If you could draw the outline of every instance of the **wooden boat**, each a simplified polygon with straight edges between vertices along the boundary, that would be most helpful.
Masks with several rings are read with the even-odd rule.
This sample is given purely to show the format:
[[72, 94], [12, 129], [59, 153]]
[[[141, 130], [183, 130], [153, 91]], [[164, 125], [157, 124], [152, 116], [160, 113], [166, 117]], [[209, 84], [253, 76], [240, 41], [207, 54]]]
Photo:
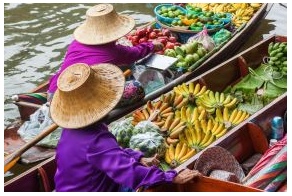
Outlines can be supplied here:
[[[269, 120], [276, 115], [283, 116], [287, 108], [287, 93], [284, 93], [244, 121], [207, 147], [220, 146], [230, 151], [240, 163], [256, 152], [262, 153], [267, 149], [268, 145], [267, 139], [270, 133], [269, 124]], [[258, 43], [217, 66], [193, 79], [188, 82], [197, 82], [205, 85], [211, 90], [221, 92], [230, 85], [238, 82], [248, 73], [247, 71], [249, 67], [255, 69], [261, 64], [262, 60], [268, 53], [268, 47], [271, 42], [287, 42], [287, 37], [274, 35]], [[53, 179], [56, 168], [55, 158], [51, 157], [45, 161], [26, 171], [5, 183], [4, 191], [33, 191], [52, 191], [54, 188], [54, 181]], [[235, 186], [239, 189], [217, 189], [214, 185], [202, 189], [209, 181], [205, 177], [204, 180], [196, 182], [196, 188], [191, 191], [248, 191], [260, 191], [256, 189], [248, 189], [248, 187]], [[175, 168], [178, 171], [187, 167], [191, 169], [198, 158], [203, 151], [201, 151], [179, 166]], [[150, 189], [148, 190], [157, 191], [162, 190], [166, 191], [162, 184], [161, 187]], [[179, 189], [183, 191], [187, 189]], [[220, 187], [222, 187], [222, 181], [221, 183]], [[124, 116], [130, 115], [130, 113]]]

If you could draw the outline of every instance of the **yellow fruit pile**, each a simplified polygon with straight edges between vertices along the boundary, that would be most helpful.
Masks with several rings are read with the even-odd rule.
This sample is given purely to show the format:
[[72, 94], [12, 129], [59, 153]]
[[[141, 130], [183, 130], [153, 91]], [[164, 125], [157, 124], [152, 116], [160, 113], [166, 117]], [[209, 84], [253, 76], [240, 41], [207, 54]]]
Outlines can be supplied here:
[[183, 83], [173, 88], [173, 91], [166, 94], [161, 95], [159, 99], [155, 101], [148, 101], [144, 107], [132, 113], [133, 119], [132, 124], [135, 125], [139, 122], [145, 120], [150, 120], [160, 128], [160, 133], [164, 136], [167, 149], [165, 155], [165, 161], [173, 167], [175, 167], [182, 163], [201, 150], [207, 147], [217, 139], [221, 137], [229, 131], [232, 127], [237, 125], [249, 117], [248, 113], [236, 108], [239, 101], [234, 97], [232, 95], [213, 91], [204, 86], [199, 83], [189, 82], [191, 83]]

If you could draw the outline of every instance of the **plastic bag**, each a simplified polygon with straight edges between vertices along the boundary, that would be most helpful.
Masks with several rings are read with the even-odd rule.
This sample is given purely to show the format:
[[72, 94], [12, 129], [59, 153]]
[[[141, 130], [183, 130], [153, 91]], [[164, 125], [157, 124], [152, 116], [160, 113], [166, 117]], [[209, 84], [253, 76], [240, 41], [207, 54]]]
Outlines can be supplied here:
[[130, 117], [118, 122], [112, 122], [108, 127], [110, 131], [116, 138], [119, 145], [125, 148], [128, 147], [129, 147], [129, 143], [130, 139], [132, 136], [132, 132], [134, 128], [134, 127], [132, 124], [133, 117]]
[[213, 50], [215, 46], [215, 43], [211, 36], [208, 35], [208, 32], [206, 28], [205, 27], [202, 31], [193, 36], [188, 39], [187, 43], [190, 43], [194, 41], [200, 42], [207, 51], [209, 52]]
[[132, 136], [130, 140], [130, 148], [143, 152], [145, 157], [151, 157], [155, 155], [157, 153], [159, 157], [163, 157], [166, 149], [164, 139], [159, 133], [155, 132], [145, 132], [147, 133], [142, 133], [135, 135]]
[[[23, 140], [27, 142], [31, 141], [33, 139], [39, 134], [47, 127], [53, 123], [49, 115], [49, 108], [47, 104], [43, 104], [36, 112], [31, 115], [30, 114], [30, 119], [29, 121], [25, 121], [21, 127], [19, 128], [18, 133]], [[38, 141], [37, 145], [46, 147], [55, 148], [60, 138], [61, 132], [61, 128], [58, 128], [58, 129], [54, 131], [39, 142]]]

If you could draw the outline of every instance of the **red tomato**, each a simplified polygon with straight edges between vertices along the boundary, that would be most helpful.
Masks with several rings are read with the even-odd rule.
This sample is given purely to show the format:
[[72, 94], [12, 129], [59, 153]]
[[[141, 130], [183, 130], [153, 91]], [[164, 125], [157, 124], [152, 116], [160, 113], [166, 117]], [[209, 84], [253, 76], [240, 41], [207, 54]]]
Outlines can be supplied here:
[[138, 44], [139, 38], [137, 35], [135, 35], [131, 37], [131, 41], [133, 42], [137, 42]]
[[146, 29], [147, 33], [149, 33], [153, 32], [153, 28], [151, 26], [147, 27], [147, 31]]
[[158, 37], [157, 40], [160, 42], [165, 46], [167, 43], [167, 39]]
[[163, 35], [163, 33], [162, 32], [158, 32], [157, 35], [158, 37], [162, 37]]

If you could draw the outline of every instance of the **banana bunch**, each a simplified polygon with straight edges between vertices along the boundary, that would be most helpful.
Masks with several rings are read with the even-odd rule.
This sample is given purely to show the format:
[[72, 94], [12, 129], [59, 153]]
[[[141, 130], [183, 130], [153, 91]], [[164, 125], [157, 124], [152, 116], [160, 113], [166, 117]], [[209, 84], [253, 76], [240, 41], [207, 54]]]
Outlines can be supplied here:
[[183, 96], [182, 94], [177, 94], [175, 97], [173, 102], [172, 105], [175, 110], [179, 110], [180, 109], [184, 106], [188, 104], [188, 98]]
[[258, 10], [253, 8], [253, 7], [246, 3], [243, 3], [238, 6], [236, 5], [232, 5], [235, 6], [236, 10], [233, 16], [232, 21], [235, 25], [237, 27], [241, 26], [243, 24], [248, 22], [256, 11]]
[[185, 137], [189, 147], [191, 147], [197, 149], [198, 151], [203, 149], [210, 145], [213, 141], [215, 141], [216, 138], [217, 137], [212, 134], [211, 130], [209, 130], [205, 132], [202, 129], [199, 121], [197, 119], [194, 126], [187, 126], [186, 130], [184, 131]]
[[184, 122], [185, 122], [189, 124], [194, 124], [196, 120], [200, 120], [208, 118], [207, 117], [207, 113], [205, 109], [204, 108], [200, 108], [196, 107], [192, 109], [192, 107], [190, 106], [183, 106], [180, 111], [180, 119]]
[[212, 114], [215, 112], [216, 108], [220, 108], [224, 107], [231, 108], [235, 107], [237, 103], [237, 99], [236, 97], [232, 98], [231, 95], [224, 96], [226, 95], [223, 93], [216, 92], [214, 93], [213, 91], [209, 91], [208, 94], [204, 94], [204, 95], [197, 99], [196, 103], [201, 106], [205, 108], [208, 113]]
[[268, 47], [268, 51], [269, 57], [268, 65], [272, 66], [273, 70], [278, 71], [280, 71], [282, 74], [287, 75], [287, 42], [275, 42], [277, 43], [271, 42]]
[[[188, 103], [195, 103], [195, 101], [196, 99], [209, 91], [206, 86], [201, 86], [198, 82], [196, 85], [192, 82], [190, 82], [188, 86], [184, 83], [173, 88], [173, 90], [176, 94], [180, 95], [179, 98], [182, 94], [184, 100], [188, 99]], [[180, 107], [175, 106], [176, 105], [178, 104], [174, 103], [174, 106], [175, 107], [179, 109]]]
[[261, 6], [263, 4], [259, 3], [250, 3], [249, 5], [256, 10], [258, 10]]
[[175, 140], [169, 140], [172, 139], [177, 139], [179, 138], [179, 134], [183, 132], [184, 131], [186, 127], [186, 123], [181, 121], [180, 120], [179, 118], [175, 118], [170, 125], [168, 129], [166, 127], [165, 130], [167, 130], [167, 140], [168, 138], [167, 143], [169, 144], [174, 142], [172, 141], [177, 141]]
[[181, 164], [196, 154], [196, 150], [194, 149], [189, 148], [185, 143], [180, 142], [175, 145], [175, 148], [173, 144], [170, 144], [169, 148], [166, 149], [165, 158], [166, 163], [168, 163], [172, 169], [173, 168], [174, 168]]
[[135, 125], [139, 122], [141, 121], [148, 120], [150, 117], [155, 112], [157, 112], [157, 115], [156, 115], [150, 120], [160, 127], [164, 124], [165, 120], [168, 116], [174, 115], [174, 112], [172, 106], [168, 105], [170, 104], [168, 103], [163, 102], [160, 100], [155, 103], [153, 103], [149, 100], [146, 104], [143, 109], [139, 109], [133, 112], [132, 117], [133, 115], [133, 119], [132, 124]]
[[209, 7], [209, 3], [189, 3], [189, 5], [191, 5], [193, 7], [197, 7], [202, 8], [202, 11], [210, 11]]
[[224, 106], [223, 113], [221, 108], [217, 108], [216, 111], [216, 115], [215, 119], [217, 122], [224, 123], [226, 128], [228, 129], [229, 128], [232, 126], [235, 126], [242, 122], [250, 116], [250, 114], [245, 111], [240, 110], [236, 109], [235, 109], [230, 113], [228, 108]]

